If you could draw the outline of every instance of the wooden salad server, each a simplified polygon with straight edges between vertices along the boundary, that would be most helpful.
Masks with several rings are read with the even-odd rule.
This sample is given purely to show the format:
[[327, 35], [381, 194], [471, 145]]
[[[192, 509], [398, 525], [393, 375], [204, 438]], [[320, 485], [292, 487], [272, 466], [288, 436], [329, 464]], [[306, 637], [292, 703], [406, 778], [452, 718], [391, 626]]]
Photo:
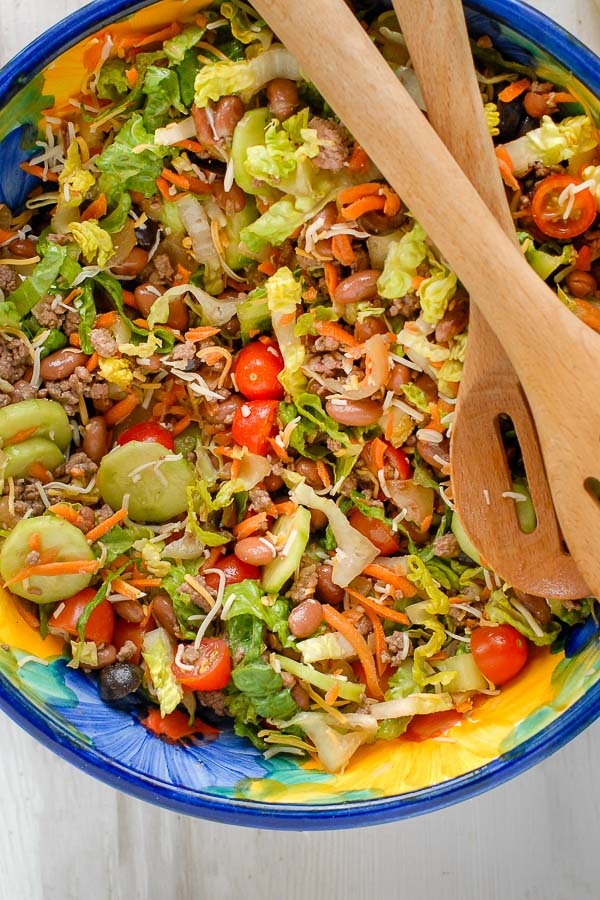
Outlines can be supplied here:
[[[500, 225], [369, 38], [343, 0], [253, 0], [254, 5], [295, 57], [304, 71], [407, 204], [475, 300], [510, 359], [520, 379], [535, 419], [552, 495], [566, 541], [588, 587], [600, 595], [600, 545], [596, 538], [600, 530], [600, 407], [600, 336], [577, 320], [529, 266], [518, 248]], [[527, 536], [520, 537], [516, 547], [499, 530], [491, 505], [478, 523], [475, 541], [488, 548], [495, 540], [510, 549], [502, 576], [515, 585], [528, 562], [523, 556]], [[545, 516], [536, 496], [538, 517]]]
[[[464, 528], [487, 565], [503, 579], [523, 591], [540, 596], [566, 599], [580, 598], [588, 594], [584, 580], [564, 546], [531, 413], [514, 368], [480, 310], [471, 303], [468, 347], [452, 432], [451, 463], [454, 504]], [[429, 120], [508, 236], [518, 245], [516, 234], [485, 116], [480, 90], [477, 82], [461, 0], [394, 0], [394, 5], [426, 105]], [[514, 501], [502, 495], [514, 490], [497, 422], [501, 413], [511, 417], [520, 444], [538, 523], [534, 532], [526, 535], [519, 526]]]

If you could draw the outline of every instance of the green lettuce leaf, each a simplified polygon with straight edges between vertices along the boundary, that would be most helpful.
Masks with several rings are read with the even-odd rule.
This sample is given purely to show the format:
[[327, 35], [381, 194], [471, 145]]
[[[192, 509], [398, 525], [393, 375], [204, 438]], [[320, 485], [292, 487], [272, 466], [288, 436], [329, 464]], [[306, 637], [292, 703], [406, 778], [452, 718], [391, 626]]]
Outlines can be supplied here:
[[379, 296], [390, 300], [401, 298], [413, 290], [413, 280], [419, 267], [427, 257], [427, 250], [426, 235], [419, 223], [415, 222], [411, 230], [406, 233], [399, 241], [393, 241], [389, 246], [382, 273], [377, 283]]
[[33, 272], [5, 299], [14, 306], [19, 316], [23, 317], [30, 312], [40, 299], [55, 285], [67, 258], [67, 248], [47, 241], [44, 248], [40, 248], [38, 243], [38, 252], [44, 257], [36, 265]]
[[11, 327], [20, 327], [21, 317], [18, 312], [14, 302], [3, 301], [5, 302], [0, 302], [0, 328], [8, 326]]
[[180, 628], [182, 639], [193, 640], [197, 633], [199, 622], [190, 620], [190, 616], [198, 616], [201, 612], [198, 606], [191, 601], [189, 594], [180, 590], [181, 586], [185, 583], [185, 575], [196, 576], [202, 559], [182, 561], [181, 565], [171, 565], [168, 574], [161, 579], [161, 588], [167, 592], [173, 603], [173, 608]]
[[98, 266], [104, 267], [113, 255], [114, 251], [111, 236], [93, 218], [83, 222], [74, 222], [68, 227], [75, 241], [81, 249], [84, 258], [87, 263], [91, 263], [95, 261]]
[[401, 385], [401, 389], [407, 401], [423, 412], [429, 414], [429, 402], [427, 397], [423, 390], [414, 383], [412, 382], [408, 384]]
[[195, 25], [192, 25], [185, 28], [181, 33], [163, 43], [163, 50], [170, 62], [176, 64], [182, 62], [187, 51], [191, 50], [203, 37], [206, 29]]
[[[123, 191], [128, 190], [140, 192], [148, 199], [156, 193], [156, 179], [160, 176], [163, 166], [163, 160], [173, 152], [170, 148], [154, 145], [154, 137], [145, 130], [142, 114], [135, 112], [117, 135], [113, 143], [106, 147], [98, 158], [97, 165], [103, 174], [99, 186], [105, 193], [109, 202], [117, 199]], [[134, 148], [143, 147], [143, 151], [134, 153]]]
[[485, 616], [488, 620], [501, 624], [510, 624], [515, 628], [525, 637], [537, 646], [546, 646], [552, 644], [560, 632], [561, 627], [558, 622], [553, 621], [546, 626], [541, 626], [538, 622], [535, 630], [522, 614], [511, 603], [509, 599], [501, 589], [492, 592], [490, 598], [485, 607]]
[[435, 583], [434, 579], [427, 567], [422, 559], [415, 555], [410, 555], [407, 560], [407, 568], [408, 566], [407, 578], [420, 592], [428, 597], [427, 611], [433, 615], [444, 615], [448, 613], [449, 607], [449, 602], [448, 598]]
[[242, 242], [251, 254], [260, 254], [268, 245], [279, 246], [298, 228], [302, 226], [307, 216], [305, 212], [298, 210], [292, 198], [285, 197], [276, 202], [253, 223], [242, 230], [240, 236]]
[[165, 629], [159, 628], [144, 635], [142, 651], [142, 656], [147, 666], [152, 685], [157, 694], [160, 706], [160, 712], [163, 717], [174, 711], [183, 699], [183, 690], [172, 670], [174, 659], [174, 653], [171, 640]]
[[595, 604], [595, 598], [588, 597], [581, 600], [576, 608], [571, 609], [567, 609], [560, 600], [550, 599], [547, 600], [553, 615], [562, 622], [571, 626], [582, 623], [593, 613]]
[[126, 71], [128, 67], [127, 63], [123, 60], [117, 57], [106, 60], [101, 69], [96, 87], [96, 93], [99, 99], [112, 101], [117, 103], [122, 101], [129, 92], [131, 87], [126, 75]]
[[147, 70], [144, 82], [143, 89], [148, 98], [143, 113], [143, 123], [147, 131], [151, 132], [164, 125], [169, 121], [171, 112], [176, 111], [182, 113], [186, 113], [186, 107], [182, 104], [180, 96], [180, 84], [176, 71], [169, 69], [152, 65]]
[[437, 324], [443, 317], [448, 307], [449, 302], [456, 292], [457, 284], [456, 274], [435, 260], [431, 260], [432, 274], [421, 283], [418, 290], [424, 321], [430, 324]]
[[104, 230], [110, 234], [117, 233], [122, 230], [127, 221], [129, 213], [131, 209], [132, 203], [131, 197], [129, 193], [125, 192], [119, 198], [117, 204], [110, 214], [103, 218], [99, 223]]
[[229, 20], [231, 32], [236, 40], [246, 45], [258, 41], [265, 50], [272, 40], [272, 32], [266, 27], [266, 23], [261, 19], [251, 19], [249, 15], [249, 8], [244, 8], [236, 2], [223, 2], [220, 7], [220, 14]]
[[519, 138], [503, 145], [513, 164], [514, 174], [518, 177], [523, 176], [537, 161], [548, 167], [570, 159], [576, 155], [584, 154], [594, 149], [598, 143], [596, 126], [586, 115], [566, 118], [557, 123], [549, 116], [543, 116], [540, 127], [531, 131]]
[[380, 722], [375, 736], [377, 740], [391, 740], [399, 737], [406, 732], [407, 728], [413, 717], [407, 716], [393, 719], [385, 719]]
[[284, 687], [282, 677], [270, 665], [259, 658], [253, 658], [246, 656], [240, 665], [234, 668], [232, 675], [232, 680], [238, 690], [244, 694], [258, 715], [263, 718], [285, 720], [292, 718], [298, 711], [298, 707], [291, 695], [290, 689]]
[[285, 77], [295, 81], [301, 76], [296, 62], [288, 51], [280, 47], [267, 50], [255, 57], [237, 62], [224, 61], [204, 66], [197, 76], [195, 86], [195, 104], [202, 109], [210, 100], [217, 101], [223, 96], [233, 94], [251, 95], [257, 92], [270, 81], [278, 77]]
[[264, 592], [257, 582], [249, 578], [240, 583], [226, 587], [224, 594], [224, 606], [233, 595], [235, 598], [222, 619], [227, 622], [240, 616], [251, 615], [265, 624], [269, 631], [277, 635], [283, 646], [295, 647], [294, 641], [290, 637], [288, 622], [290, 607], [289, 601], [283, 598], [278, 598], [270, 606], [262, 603]]
[[529, 264], [542, 279], [546, 280], [560, 267], [564, 265], [573, 265], [577, 256], [577, 252], [572, 244], [567, 244], [557, 249], [557, 253], [541, 248], [536, 248], [533, 240], [527, 232], [519, 232], [518, 236], [525, 256]]
[[440, 651], [447, 639], [443, 624], [439, 620], [431, 618], [426, 620], [423, 624], [423, 629], [431, 634], [427, 642], [416, 647], [414, 651], [413, 662], [413, 679], [421, 689], [426, 686], [439, 684], [446, 685], [454, 679], [454, 672], [443, 672], [431, 673], [426, 661]]
[[305, 354], [303, 342], [295, 335], [296, 312], [302, 298], [302, 282], [296, 280], [289, 267], [282, 267], [266, 281], [267, 300], [274, 333], [279, 345], [284, 360], [284, 369], [279, 378], [285, 389], [293, 396], [299, 393], [306, 384], [306, 378], [301, 371]]
[[78, 142], [73, 141], [69, 148], [63, 169], [59, 176], [59, 191], [58, 208], [75, 208], [81, 205], [88, 192], [95, 183], [95, 179], [91, 172], [83, 168]]

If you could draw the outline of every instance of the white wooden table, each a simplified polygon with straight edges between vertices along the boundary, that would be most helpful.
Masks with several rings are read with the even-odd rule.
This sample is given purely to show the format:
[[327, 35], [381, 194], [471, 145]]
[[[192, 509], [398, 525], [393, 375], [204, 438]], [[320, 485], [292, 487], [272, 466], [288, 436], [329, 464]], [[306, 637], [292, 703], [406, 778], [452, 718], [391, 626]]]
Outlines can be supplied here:
[[[517, 780], [472, 801], [432, 815], [392, 825], [346, 832], [291, 834], [227, 827], [177, 816], [115, 792], [58, 759], [2, 715], [0, 722], [0, 900], [189, 900], [242, 898], [268, 900], [393, 898], [463, 900], [591, 900], [600, 896], [598, 865], [600, 826], [600, 723], [594, 726], [556, 755]], [[83, 4], [76, 0], [0, 0], [0, 64], [52, 23]], [[533, 4], [551, 15], [600, 52], [600, 16], [592, 0], [536, 0]]]

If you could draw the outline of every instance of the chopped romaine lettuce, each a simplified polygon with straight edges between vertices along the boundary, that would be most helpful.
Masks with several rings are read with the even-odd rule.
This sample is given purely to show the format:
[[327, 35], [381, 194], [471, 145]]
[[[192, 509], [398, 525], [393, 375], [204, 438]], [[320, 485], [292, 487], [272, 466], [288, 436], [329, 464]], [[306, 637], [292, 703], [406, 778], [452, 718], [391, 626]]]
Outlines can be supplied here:
[[183, 689], [176, 679], [172, 669], [175, 657], [172, 641], [168, 633], [161, 627], [145, 634], [143, 639], [142, 656], [147, 666], [153, 689], [156, 693], [160, 704], [160, 712], [163, 717], [174, 711], [183, 699]]
[[292, 55], [281, 46], [265, 51], [252, 59], [235, 62], [224, 61], [205, 66], [200, 70], [195, 83], [195, 103], [200, 108], [206, 107], [210, 100], [217, 101], [223, 96], [233, 94], [242, 94], [249, 97], [261, 90], [265, 84], [278, 77], [296, 81], [301, 77], [298, 65]]
[[279, 378], [286, 390], [293, 396], [303, 389], [307, 378], [300, 372], [304, 360], [304, 346], [300, 338], [295, 335], [296, 313], [298, 305], [302, 298], [302, 284], [300, 280], [297, 281], [289, 268], [282, 267], [266, 281], [267, 300], [274, 333], [284, 359], [284, 369]]
[[431, 275], [420, 284], [418, 290], [424, 321], [430, 324], [437, 324], [443, 317], [448, 307], [449, 302], [456, 292], [457, 282], [456, 274], [432, 258]]
[[529, 640], [538, 646], [544, 646], [552, 644], [560, 632], [560, 624], [552, 620], [548, 625], [543, 626], [535, 620], [531, 614], [526, 615], [515, 607], [502, 589], [491, 592], [490, 598], [485, 607], [485, 615], [488, 620], [500, 624], [510, 624]]
[[83, 222], [74, 222], [70, 224], [69, 229], [75, 241], [81, 249], [83, 257], [87, 263], [95, 262], [101, 268], [105, 267], [114, 252], [111, 236], [98, 224], [97, 220], [90, 219]]
[[537, 161], [546, 166], [552, 166], [569, 159], [576, 155], [583, 154], [597, 146], [598, 142], [596, 125], [586, 116], [576, 116], [556, 122], [549, 116], [543, 116], [540, 127], [529, 132], [523, 136], [503, 145], [511, 160], [515, 176], [522, 177]]
[[378, 292], [380, 296], [391, 300], [403, 297], [413, 290], [413, 281], [419, 266], [427, 257], [427, 250], [426, 235], [419, 223], [415, 222], [411, 230], [406, 233], [399, 241], [392, 242], [388, 249], [383, 271], [378, 281]]

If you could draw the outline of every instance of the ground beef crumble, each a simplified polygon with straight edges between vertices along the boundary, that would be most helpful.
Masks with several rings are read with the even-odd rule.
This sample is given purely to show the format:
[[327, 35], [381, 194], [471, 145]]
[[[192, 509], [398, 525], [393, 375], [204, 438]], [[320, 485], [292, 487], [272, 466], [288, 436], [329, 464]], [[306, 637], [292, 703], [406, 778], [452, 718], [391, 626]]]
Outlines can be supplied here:
[[296, 605], [314, 596], [317, 583], [317, 566], [310, 559], [305, 557], [302, 561], [298, 576], [289, 594], [291, 601]]
[[21, 280], [19, 276], [11, 267], [0, 264], [0, 290], [6, 295], [10, 294], [18, 288], [21, 283]]
[[317, 117], [313, 117], [309, 123], [309, 128], [316, 131], [320, 146], [320, 153], [312, 159], [313, 164], [322, 169], [338, 172], [343, 168], [349, 156], [349, 149], [343, 128], [335, 122]]
[[27, 344], [19, 338], [1, 334], [0, 337], [0, 378], [12, 384], [22, 379], [26, 370], [31, 364], [31, 355]]

